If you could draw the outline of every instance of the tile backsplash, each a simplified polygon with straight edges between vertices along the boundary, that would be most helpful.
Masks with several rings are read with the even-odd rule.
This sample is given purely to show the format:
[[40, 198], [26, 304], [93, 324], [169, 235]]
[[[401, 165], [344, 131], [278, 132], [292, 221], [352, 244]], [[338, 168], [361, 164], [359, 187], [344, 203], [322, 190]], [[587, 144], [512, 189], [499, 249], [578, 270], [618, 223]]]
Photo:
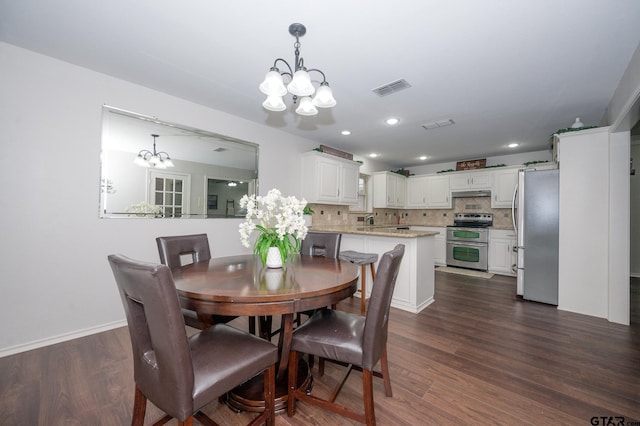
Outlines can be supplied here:
[[[428, 226], [442, 226], [453, 225], [453, 213], [494, 213], [494, 226], [502, 228], [512, 228], [511, 209], [491, 209], [491, 197], [470, 197], [466, 198], [453, 198], [453, 209], [373, 209], [374, 225], [385, 225], [406, 224]], [[355, 226], [364, 224], [357, 218], [366, 216], [368, 213], [358, 213], [350, 212], [348, 206], [316, 204], [309, 204], [314, 211], [313, 218], [313, 225], [330, 225]]]

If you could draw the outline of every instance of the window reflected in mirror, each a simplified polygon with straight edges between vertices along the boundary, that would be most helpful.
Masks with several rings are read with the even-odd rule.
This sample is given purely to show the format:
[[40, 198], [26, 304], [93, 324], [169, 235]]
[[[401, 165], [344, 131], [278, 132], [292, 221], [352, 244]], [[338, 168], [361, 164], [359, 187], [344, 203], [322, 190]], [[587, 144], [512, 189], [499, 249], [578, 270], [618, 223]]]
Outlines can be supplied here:
[[215, 218], [242, 217], [247, 213], [239, 209], [239, 201], [244, 194], [256, 194], [258, 182], [258, 145], [210, 132], [160, 120], [152, 117], [104, 106], [103, 111], [100, 200], [100, 217], [155, 218]]

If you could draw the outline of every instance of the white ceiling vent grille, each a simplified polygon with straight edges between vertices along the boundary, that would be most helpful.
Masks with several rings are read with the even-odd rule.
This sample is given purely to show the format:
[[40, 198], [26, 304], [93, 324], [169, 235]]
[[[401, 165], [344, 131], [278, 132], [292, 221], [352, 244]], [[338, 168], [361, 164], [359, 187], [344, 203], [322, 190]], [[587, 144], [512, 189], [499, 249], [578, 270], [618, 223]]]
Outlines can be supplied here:
[[372, 90], [374, 93], [381, 97], [386, 96], [404, 89], [411, 87], [411, 86], [405, 79], [400, 79], [395, 81], [391, 82], [379, 87]]
[[441, 120], [428, 123], [422, 125], [423, 128], [427, 130], [434, 129], [436, 128], [449, 126], [455, 124], [454, 120], [450, 119], [445, 119], [447, 120]]

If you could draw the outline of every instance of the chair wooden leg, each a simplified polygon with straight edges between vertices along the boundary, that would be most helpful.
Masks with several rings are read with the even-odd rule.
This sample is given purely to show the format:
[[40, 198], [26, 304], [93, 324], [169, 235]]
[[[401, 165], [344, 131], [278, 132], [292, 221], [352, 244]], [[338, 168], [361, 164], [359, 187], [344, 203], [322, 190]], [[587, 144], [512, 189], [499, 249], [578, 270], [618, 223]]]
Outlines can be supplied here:
[[288, 380], [288, 390], [287, 409], [287, 413], [289, 417], [294, 416], [295, 412], [295, 404], [296, 400], [294, 394], [296, 390], [297, 384], [297, 379], [298, 359], [299, 353], [296, 351], [290, 351], [289, 357]]
[[252, 316], [248, 317], [248, 323], [249, 333], [255, 335], [256, 333], [256, 317]]
[[387, 349], [386, 344], [382, 352], [380, 361], [385, 390], [386, 397], [392, 397], [392, 390], [391, 386], [389, 370], [387, 354]]
[[272, 364], [264, 373], [264, 391], [265, 409], [266, 417], [265, 421], [267, 426], [275, 426], [275, 364]]
[[193, 424], [193, 416], [188, 417], [185, 421], [179, 422], [178, 423], [179, 426], [192, 426]]
[[146, 409], [146, 404], [147, 400], [146, 396], [145, 396], [136, 385], [135, 389], [134, 402], [133, 415], [131, 425], [134, 426], [141, 426], [144, 424], [144, 420]]
[[376, 423], [375, 419], [375, 415], [373, 393], [373, 375], [371, 370], [362, 369], [363, 385], [363, 391], [365, 414], [365, 421], [367, 426], [374, 426]]
[[361, 314], [365, 315], [366, 307], [366, 265], [361, 265]]

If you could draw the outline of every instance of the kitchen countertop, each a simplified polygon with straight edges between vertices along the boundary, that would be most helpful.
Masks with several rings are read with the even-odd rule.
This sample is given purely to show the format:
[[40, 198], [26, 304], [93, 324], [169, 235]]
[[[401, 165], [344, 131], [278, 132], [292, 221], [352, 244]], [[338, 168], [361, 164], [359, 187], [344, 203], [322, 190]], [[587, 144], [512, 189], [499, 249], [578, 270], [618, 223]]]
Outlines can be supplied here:
[[406, 227], [410, 225], [387, 225], [353, 226], [325, 225], [319, 226], [312, 226], [309, 231], [320, 232], [337, 232], [345, 234], [370, 235], [377, 236], [407, 238], [414, 238], [437, 235], [439, 232], [429, 231], [424, 231], [405, 229], [396, 229], [399, 227]]

